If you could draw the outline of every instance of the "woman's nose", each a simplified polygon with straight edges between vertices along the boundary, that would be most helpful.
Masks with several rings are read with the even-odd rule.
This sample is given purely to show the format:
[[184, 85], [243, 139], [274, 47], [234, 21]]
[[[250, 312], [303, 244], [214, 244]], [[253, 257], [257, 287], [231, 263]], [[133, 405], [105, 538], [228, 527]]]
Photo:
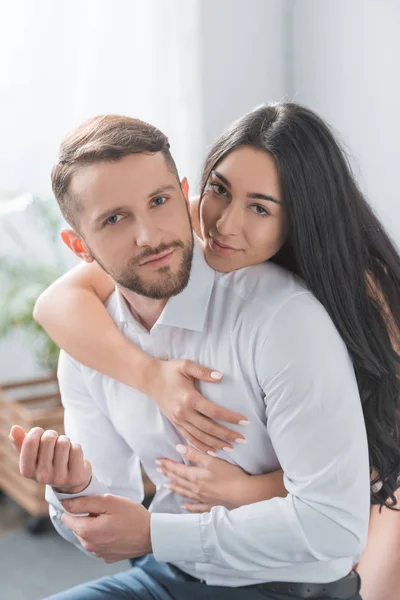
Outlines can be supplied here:
[[227, 237], [231, 235], [238, 235], [241, 231], [243, 224], [243, 211], [239, 208], [234, 208], [230, 206], [223, 211], [216, 223], [217, 230], [222, 236]]

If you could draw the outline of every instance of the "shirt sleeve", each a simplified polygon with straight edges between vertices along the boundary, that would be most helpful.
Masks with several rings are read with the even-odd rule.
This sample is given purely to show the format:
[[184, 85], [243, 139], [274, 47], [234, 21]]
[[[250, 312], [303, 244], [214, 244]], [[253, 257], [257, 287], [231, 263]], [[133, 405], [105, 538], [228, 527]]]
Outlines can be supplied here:
[[53, 525], [60, 535], [83, 550], [79, 542], [72, 532], [61, 522], [61, 516], [64, 509], [60, 501], [69, 498], [109, 493], [127, 497], [138, 502], [142, 502], [144, 495], [139, 459], [122, 437], [118, 433], [108, 415], [106, 407], [88, 386], [82, 371], [81, 365], [61, 351], [58, 370], [58, 377], [64, 413], [65, 434], [74, 442], [81, 444], [84, 455], [92, 464], [93, 475], [90, 485], [79, 494], [58, 494], [48, 485], [46, 489], [46, 499], [50, 505], [49, 512]]
[[[185, 561], [207, 562], [244, 572], [261, 571], [269, 578], [268, 570], [303, 563], [352, 557], [356, 563], [366, 543], [370, 500], [368, 453], [365, 428], [360, 399], [353, 367], [344, 344], [323, 307], [308, 293], [289, 299], [277, 313], [263, 341], [255, 352], [255, 365], [260, 385], [264, 393], [268, 432], [285, 475], [285, 485], [289, 493], [286, 498], [275, 498], [229, 511], [222, 507], [214, 507], [209, 514], [175, 515], [151, 514], [151, 536], [154, 555], [158, 561]], [[173, 535], [174, 545], [170, 544]]]

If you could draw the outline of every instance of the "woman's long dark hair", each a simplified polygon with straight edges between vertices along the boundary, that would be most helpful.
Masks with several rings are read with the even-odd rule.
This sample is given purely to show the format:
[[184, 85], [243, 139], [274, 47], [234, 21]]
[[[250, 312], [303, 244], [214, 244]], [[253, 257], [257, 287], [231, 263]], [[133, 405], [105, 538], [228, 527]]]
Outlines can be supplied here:
[[205, 163], [202, 184], [203, 192], [211, 172], [222, 159], [237, 147], [248, 146], [267, 151], [274, 156], [279, 174], [283, 204], [287, 216], [289, 233], [285, 245], [272, 260], [298, 274], [328, 312], [346, 345], [353, 361], [362, 403], [369, 445], [370, 466], [375, 472], [372, 483], [382, 480], [383, 488], [371, 496], [374, 503], [393, 507], [396, 503], [395, 492], [400, 484], [400, 361], [397, 346], [400, 340], [400, 257], [394, 245], [357, 186], [345, 154], [325, 122], [309, 109], [292, 103], [280, 103], [259, 107], [235, 122], [214, 144]]

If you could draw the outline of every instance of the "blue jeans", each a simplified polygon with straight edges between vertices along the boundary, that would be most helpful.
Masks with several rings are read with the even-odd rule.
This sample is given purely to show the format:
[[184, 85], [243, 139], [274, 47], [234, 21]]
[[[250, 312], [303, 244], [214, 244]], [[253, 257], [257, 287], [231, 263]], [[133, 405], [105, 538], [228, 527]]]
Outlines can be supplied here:
[[[295, 600], [295, 598], [280, 594], [273, 594], [263, 588], [263, 584], [239, 587], [210, 586], [186, 574], [167, 563], [158, 563], [151, 554], [131, 561], [134, 567], [116, 575], [89, 582], [51, 596], [46, 600], [101, 600], [105, 599], [120, 600], [264, 600]], [[352, 600], [362, 600], [359, 595]]]

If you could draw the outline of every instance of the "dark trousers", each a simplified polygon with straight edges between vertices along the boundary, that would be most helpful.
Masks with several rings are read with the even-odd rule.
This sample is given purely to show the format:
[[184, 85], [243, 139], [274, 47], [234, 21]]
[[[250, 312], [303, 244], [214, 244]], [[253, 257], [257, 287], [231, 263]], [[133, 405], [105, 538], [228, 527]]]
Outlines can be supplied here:
[[[264, 588], [263, 584], [239, 587], [210, 586], [184, 573], [173, 566], [166, 563], [158, 563], [151, 554], [132, 561], [132, 568], [119, 574], [83, 584], [50, 597], [46, 600], [101, 600], [105, 599], [122, 600], [297, 600], [292, 596], [272, 593]], [[361, 596], [357, 595], [348, 600], [361, 600]]]

